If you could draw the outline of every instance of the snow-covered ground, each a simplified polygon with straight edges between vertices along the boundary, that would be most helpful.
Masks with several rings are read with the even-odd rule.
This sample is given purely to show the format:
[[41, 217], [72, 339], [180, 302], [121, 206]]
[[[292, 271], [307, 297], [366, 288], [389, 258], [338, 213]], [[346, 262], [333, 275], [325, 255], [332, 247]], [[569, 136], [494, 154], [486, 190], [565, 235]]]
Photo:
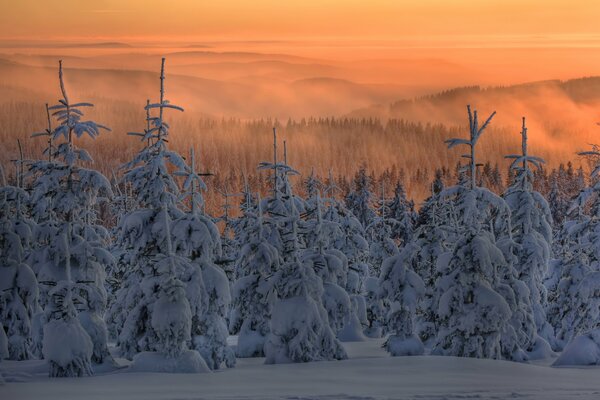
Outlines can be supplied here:
[[88, 378], [47, 378], [47, 368], [43, 361], [3, 362], [0, 366], [7, 383], [0, 387], [0, 399], [7, 400], [36, 399], [53, 400], [82, 399], [138, 399], [142, 400], [165, 399], [469, 399], [600, 399], [600, 367], [580, 368], [551, 368], [549, 359], [533, 365], [502, 361], [431, 356], [407, 357], [389, 357], [381, 348], [381, 340], [370, 340], [366, 342], [345, 343], [350, 359], [342, 361], [279, 365], [263, 365], [264, 359], [240, 359], [236, 368], [207, 374], [128, 373], [126, 368], [109, 372], [97, 372], [96, 376]]

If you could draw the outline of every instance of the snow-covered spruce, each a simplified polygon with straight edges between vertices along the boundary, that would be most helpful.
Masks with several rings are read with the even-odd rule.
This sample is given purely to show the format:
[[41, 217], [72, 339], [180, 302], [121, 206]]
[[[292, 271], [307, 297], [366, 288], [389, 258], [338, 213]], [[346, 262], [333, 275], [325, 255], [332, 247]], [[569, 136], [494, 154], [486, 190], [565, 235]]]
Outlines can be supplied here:
[[[145, 335], [147, 351], [141, 352], [133, 357], [132, 369], [136, 371], [159, 372], [207, 372], [209, 369], [199, 353], [187, 348], [190, 342], [193, 317], [192, 308], [198, 313], [199, 305], [205, 306], [206, 302], [203, 283], [200, 272], [186, 258], [174, 255], [170, 241], [170, 221], [165, 208], [164, 225], [166, 229], [166, 245], [165, 254], [157, 254], [146, 261], [147, 270], [152, 274], [145, 274], [141, 283], [143, 290], [145, 309], [140, 316], [140, 310], [133, 310], [133, 319], [127, 319], [123, 332]], [[133, 331], [141, 321], [144, 325], [145, 332]], [[196, 300], [193, 304], [188, 299]], [[181, 281], [188, 277], [186, 283]], [[148, 361], [153, 359], [157, 364]]]
[[441, 275], [437, 265], [446, 265], [451, 255], [449, 248], [451, 243], [452, 230], [450, 229], [453, 212], [452, 203], [441, 198], [439, 193], [444, 189], [439, 180], [439, 184], [420, 210], [419, 223], [414, 233], [412, 241], [420, 250], [416, 256], [415, 270], [424, 281], [426, 289], [425, 294], [418, 305], [416, 321], [416, 329], [421, 340], [428, 344], [436, 336], [438, 323], [436, 306], [439, 302], [440, 293], [435, 290], [435, 282]]
[[529, 360], [549, 357], [553, 354], [548, 343], [536, 334], [536, 328], [530, 300], [530, 292], [525, 283], [518, 278], [518, 274], [514, 266], [517, 261], [515, 250], [516, 245], [509, 236], [496, 241], [497, 247], [501, 250], [505, 258], [506, 265], [497, 271], [499, 279], [495, 289], [506, 301], [511, 311], [511, 316], [508, 323], [503, 326], [501, 336], [502, 355], [504, 359], [521, 362]]
[[498, 270], [506, 267], [506, 262], [502, 253], [494, 244], [488, 232], [469, 232], [457, 243], [451, 259], [443, 275], [438, 281], [436, 285], [442, 292], [439, 302], [438, 315], [440, 319], [438, 332], [432, 354], [482, 358], [501, 358], [501, 332], [511, 316], [511, 311], [506, 301], [494, 288], [498, 282]]
[[297, 227], [299, 215], [294, 204], [294, 197], [290, 196], [286, 227], [289, 231], [283, 233], [287, 241], [286, 250], [286, 262], [273, 278], [278, 297], [273, 306], [270, 324], [270, 333], [264, 347], [267, 364], [343, 359], [347, 358], [345, 351], [331, 329], [328, 320], [327, 312], [322, 304], [323, 284], [312, 268], [301, 262], [298, 256], [298, 240]]
[[[515, 180], [504, 195], [504, 198], [511, 210], [511, 216], [512, 238], [516, 244], [516, 259], [514, 265], [517, 271], [518, 279], [522, 281], [527, 285], [530, 295], [530, 303], [533, 310], [534, 320], [537, 332], [543, 339], [554, 344], [554, 332], [546, 317], [547, 295], [544, 280], [547, 275], [552, 242], [552, 217], [548, 203], [541, 195], [532, 189], [533, 173], [529, 168], [530, 163], [539, 168], [544, 161], [540, 158], [529, 155], [527, 147], [527, 128], [523, 117], [522, 134], [522, 154], [508, 156], [506, 157], [514, 160], [510, 167], [515, 171]], [[531, 350], [534, 343], [540, 340], [532, 338], [527, 350]]]
[[190, 164], [186, 170], [176, 172], [176, 175], [185, 177], [182, 200], [189, 200], [189, 211], [173, 222], [172, 234], [175, 253], [183, 256], [191, 260], [191, 269], [180, 278], [189, 283], [188, 288], [190, 299], [194, 299], [193, 292], [194, 281], [199, 278], [198, 271], [201, 271], [202, 283], [198, 282], [197, 289], [204, 289], [204, 293], [196, 293], [201, 297], [205, 297], [203, 301], [192, 302], [191, 336], [192, 348], [198, 351], [211, 369], [218, 369], [224, 364], [228, 367], [233, 367], [235, 363], [235, 355], [227, 343], [228, 332], [226, 320], [231, 301], [229, 281], [224, 271], [215, 265], [213, 260], [221, 254], [221, 248], [218, 228], [204, 212], [204, 202], [201, 191], [206, 190], [206, 186], [196, 168], [195, 161], [195, 154], [192, 148], [190, 155]]
[[351, 212], [333, 198], [326, 200], [329, 204], [323, 217], [324, 221], [336, 222], [342, 231], [333, 231], [330, 240], [331, 246], [345, 255], [348, 261], [346, 284], [345, 288], [350, 298], [352, 306], [352, 312], [342, 331], [338, 332], [338, 338], [343, 341], [361, 341], [366, 339], [363, 332], [369, 325], [367, 317], [367, 307], [365, 297], [365, 281], [369, 275], [369, 270], [367, 262], [369, 245], [364, 236], [364, 228]]
[[[55, 129], [48, 129], [48, 135], [53, 139], [46, 151], [49, 155], [49, 161], [36, 161], [29, 167], [34, 179], [31, 197], [32, 211], [37, 223], [34, 238], [36, 245], [32, 259], [32, 266], [41, 284], [41, 304], [47, 306], [54, 285], [64, 280], [73, 285], [71, 289], [81, 301], [80, 312], [76, 314], [93, 343], [92, 361], [99, 363], [112, 360], [107, 345], [107, 334], [103, 316], [106, 304], [106, 294], [104, 286], [104, 268], [114, 261], [106, 249], [107, 230], [96, 224], [95, 208], [104, 196], [113, 196], [108, 180], [98, 171], [80, 167], [79, 163], [93, 161], [86, 151], [75, 146], [74, 138], [87, 135], [93, 139], [99, 135], [101, 129], [109, 129], [92, 121], [82, 121], [84, 107], [93, 107], [88, 103], [71, 103], [66, 92], [63, 76], [62, 61], [59, 65], [59, 80], [62, 97], [57, 105], [48, 108], [59, 123]], [[68, 369], [57, 374], [75, 373]], [[64, 251], [66, 245], [70, 249], [68, 257]], [[60, 323], [52, 322], [54, 328]], [[65, 233], [67, 244], [63, 244]], [[67, 266], [72, 270], [66, 274]], [[62, 143], [56, 143], [62, 138]]]
[[579, 296], [578, 292], [579, 286], [593, 271], [590, 266], [588, 256], [579, 245], [566, 254], [560, 265], [561, 275], [560, 279], [555, 291], [550, 293], [550, 303], [548, 309], [548, 314], [550, 321], [555, 329], [558, 349], [562, 349], [575, 336], [576, 330], [575, 322], [580, 312], [578, 302]]
[[338, 250], [329, 248], [330, 244], [329, 238], [341, 229], [336, 223], [329, 221], [324, 221], [322, 217], [320, 197], [317, 193], [313, 203], [317, 208], [311, 213], [316, 217], [306, 222], [305, 227], [307, 234], [306, 242], [307, 248], [300, 254], [301, 263], [309, 265], [323, 282], [323, 305], [327, 311], [330, 326], [334, 333], [341, 332], [349, 321], [352, 311], [350, 298], [344, 289], [347, 277], [347, 258]]
[[[191, 243], [182, 244], [180, 239], [185, 229], [177, 227], [176, 237], [172, 234], [173, 222], [186, 216], [177, 206], [179, 199], [179, 188], [168, 167], [168, 162], [181, 171], [187, 171], [187, 167], [180, 155], [167, 149], [169, 126], [164, 119], [164, 109], [183, 110], [165, 100], [164, 79], [164, 58], [161, 67], [160, 99], [158, 103], [147, 104], [146, 109], [158, 111], [158, 116], [149, 117], [150, 126], [143, 133], [133, 134], [141, 137], [145, 146], [127, 166], [126, 181], [131, 183], [139, 207], [122, 218], [119, 227], [118, 246], [130, 254], [130, 264], [123, 278], [123, 283], [109, 312], [109, 320], [118, 332], [117, 345], [122, 356], [134, 359], [132, 369], [169, 372], [201, 372], [209, 370], [199, 353], [188, 349], [194, 322], [199, 322], [207, 309], [207, 297], [200, 267], [192, 265], [188, 258], [177, 254], [191, 251], [210, 252], [210, 244], [213, 240], [207, 227], [200, 222], [195, 227], [200, 228], [198, 234], [183, 239], [194, 238]], [[161, 315], [160, 308], [171, 310], [172, 316]], [[190, 249], [193, 244], [200, 246]]]
[[[50, 291], [50, 296], [54, 298], [47, 308], [52, 315], [48, 315], [48, 321], [44, 324], [43, 347], [43, 357], [48, 361], [50, 368], [49, 377], [75, 377], [92, 375], [91, 358], [93, 351], [93, 344], [89, 336], [77, 319], [72, 300], [68, 298], [69, 282], [60, 281], [54, 289]], [[51, 304], [54, 302], [63, 304]]]
[[347, 357], [345, 351], [330, 328], [326, 311], [321, 303], [323, 287], [320, 280], [311, 268], [297, 261], [289, 261], [279, 270], [275, 278], [277, 280], [276, 289], [279, 297], [275, 302], [271, 316], [270, 333], [264, 348], [267, 364], [345, 359]]
[[57, 281], [49, 293], [50, 299], [44, 311], [45, 322], [43, 329], [43, 355], [50, 367], [49, 377], [76, 377], [92, 375], [91, 360], [93, 352], [93, 343], [89, 335], [83, 328], [77, 317], [77, 313], [74, 305], [75, 301], [81, 302], [81, 298], [74, 294], [74, 286], [71, 279], [71, 268], [70, 263], [71, 257], [68, 231], [69, 227], [67, 223], [66, 232], [61, 236], [62, 240], [61, 250], [65, 255], [64, 275], [65, 279]]
[[363, 227], [369, 226], [376, 214], [371, 205], [373, 195], [371, 191], [372, 180], [367, 173], [366, 165], [361, 165], [352, 182], [352, 189], [345, 198], [345, 205], [356, 217]]
[[371, 238], [369, 245], [369, 255], [368, 260], [370, 276], [380, 276], [383, 261], [390, 257], [398, 254], [398, 248], [395, 242], [391, 239], [392, 233], [385, 214], [374, 218], [373, 221], [366, 229], [367, 236]]
[[259, 201], [255, 212], [245, 211], [245, 217], [248, 222], [245, 234], [249, 241], [241, 249], [236, 268], [237, 279], [234, 285], [233, 298], [233, 306], [230, 321], [230, 332], [238, 335], [237, 357], [259, 357], [264, 356], [264, 344], [270, 331], [270, 321], [274, 297], [270, 281], [271, 276], [279, 269], [280, 259], [277, 249], [269, 243], [265, 235], [261, 206]]
[[417, 214], [414, 209], [414, 203], [407, 199], [404, 187], [402, 183], [399, 181], [394, 189], [394, 197], [385, 204], [385, 214], [387, 218], [387, 223], [390, 227], [391, 231], [391, 238], [399, 241], [401, 247], [407, 244], [411, 241], [415, 227], [417, 218]]
[[[552, 279], [549, 308], [548, 312], [549, 318], [556, 331], [557, 345], [559, 349], [563, 347], [575, 336], [593, 328], [597, 320], [582, 317], [582, 312], [589, 312], [592, 316], [598, 313], [592, 309], [597, 306], [598, 287], [593, 286], [599, 284], [595, 273], [600, 272], [600, 179], [600, 164], [598, 160], [600, 153], [595, 147], [590, 151], [579, 153], [588, 157], [596, 163], [591, 175], [591, 186], [581, 191], [571, 207], [573, 218], [565, 223], [562, 233], [564, 242], [556, 274]], [[590, 216], [584, 213], [585, 208], [590, 208]]]
[[387, 332], [386, 314], [389, 307], [387, 300], [383, 299], [380, 292], [379, 279], [376, 277], [370, 277], [365, 280], [365, 298], [367, 313], [367, 318], [368, 326], [365, 328], [364, 333], [367, 337], [374, 338], [379, 338], [384, 336]]
[[284, 163], [274, 163], [263, 162], [259, 164], [259, 169], [272, 169], [275, 176], [280, 176], [277, 180], [278, 190], [273, 189], [274, 195], [262, 199], [260, 206], [264, 213], [269, 217], [264, 221], [268, 223], [265, 227], [265, 236], [271, 245], [277, 249], [282, 259], [286, 261], [286, 257], [294, 252], [294, 248], [300, 244], [300, 236], [290, 237], [291, 227], [291, 221], [286, 216], [293, 212], [291, 207], [294, 207], [294, 213], [304, 213], [306, 210], [306, 205], [303, 199], [293, 193], [289, 175], [296, 175], [299, 173]]
[[425, 286], [423, 280], [413, 271], [418, 249], [415, 245], [408, 245], [397, 255], [389, 258], [384, 261], [379, 282], [382, 297], [386, 298], [390, 306], [387, 317], [387, 328], [391, 334], [384, 345], [387, 351], [394, 356], [422, 355], [424, 351], [424, 345], [415, 333], [414, 324], [415, 314], [418, 302], [425, 295]]
[[228, 345], [227, 340], [229, 333], [226, 318], [230, 309], [231, 299], [229, 281], [224, 271], [212, 263], [205, 260], [198, 261], [201, 269], [205, 288], [208, 297], [207, 300], [208, 307], [202, 319], [198, 322], [193, 339], [193, 348], [197, 350], [212, 370], [220, 369], [224, 365], [229, 368], [234, 367], [236, 363], [235, 353], [232, 348]]
[[[258, 195], [252, 192], [246, 175], [244, 175], [244, 185], [241, 193], [242, 197], [239, 206], [241, 215], [232, 221], [233, 233], [235, 243], [235, 247], [238, 249], [237, 256], [239, 260], [240, 253], [245, 244], [249, 242], [251, 238], [251, 229], [258, 205]], [[234, 278], [231, 283], [233, 284], [238, 277], [237, 274], [237, 258], [234, 267]]]
[[35, 275], [29, 266], [25, 262], [25, 251], [23, 246], [28, 244], [32, 234], [29, 223], [24, 216], [21, 209], [21, 205], [28, 197], [25, 191], [19, 188], [11, 186], [0, 187], [0, 208], [2, 214], [0, 218], [0, 330], [3, 324], [7, 337], [7, 353], [5, 357], [14, 360], [24, 360], [32, 358], [32, 322], [34, 315], [40, 312], [38, 301], [38, 285]]
[[223, 228], [220, 233], [220, 244], [221, 248], [217, 262], [220, 268], [224, 270], [229, 281], [232, 282], [235, 278], [235, 263], [240, 249], [239, 242], [235, 238], [234, 233], [235, 219], [230, 216], [230, 210], [232, 206], [230, 198], [238, 196], [238, 194], [228, 192], [226, 186], [223, 191], [219, 190], [217, 191], [224, 197], [224, 203], [222, 204], [223, 214], [219, 217], [215, 219], [215, 222], [222, 223]]
[[[516, 335], [503, 335], [509, 325], [512, 311], [506, 300], [496, 289], [501, 288], [508, 289], [499, 272], [509, 267], [505, 255], [496, 244], [495, 237], [510, 237], [510, 224], [508, 220], [510, 213], [506, 204], [503, 200], [489, 191], [477, 186], [476, 165], [476, 144], [493, 117], [494, 111], [480, 127], [477, 112], [471, 112], [471, 107], [467, 106], [469, 121], [470, 139], [451, 139], [447, 141], [449, 149], [460, 144], [468, 146], [470, 153], [466, 156], [469, 160], [469, 180], [464, 180], [458, 185], [443, 191], [439, 196], [453, 202], [456, 242], [449, 262], [438, 266], [442, 275], [436, 282], [436, 291], [440, 293], [437, 305], [433, 305], [437, 311], [439, 327], [432, 354], [485, 358], [501, 358], [503, 341], [514, 342]], [[512, 348], [517, 345], [506, 346]]]
[[575, 317], [571, 326], [572, 333], [567, 336], [571, 337], [600, 328], [600, 271], [595, 271], [586, 275], [584, 279], [579, 283], [574, 300]]

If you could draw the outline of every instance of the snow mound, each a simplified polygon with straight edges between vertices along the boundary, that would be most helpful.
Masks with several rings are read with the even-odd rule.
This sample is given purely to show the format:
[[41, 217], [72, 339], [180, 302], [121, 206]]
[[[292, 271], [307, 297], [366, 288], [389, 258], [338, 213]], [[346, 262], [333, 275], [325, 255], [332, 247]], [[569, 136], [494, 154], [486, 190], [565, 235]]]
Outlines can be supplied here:
[[198, 373], [211, 372], [199, 353], [193, 350], [186, 350], [179, 356], [175, 358], [169, 358], [162, 354], [155, 352], [141, 352], [135, 356], [131, 365], [128, 371], [135, 372], [149, 372], [172, 373]]
[[554, 362], [553, 366], [600, 365], [600, 328], [588, 333], [574, 338], [566, 347], [558, 359]]
[[386, 349], [393, 356], [416, 356], [424, 354], [424, 346], [420, 339], [414, 335], [405, 339], [403, 339], [397, 336], [393, 335], [388, 340], [385, 345]]
[[353, 342], [366, 341], [367, 339], [363, 332], [363, 327], [362, 325], [354, 313], [351, 313], [346, 321], [344, 326], [337, 334], [337, 338], [342, 342]]
[[529, 360], [539, 360], [551, 358], [556, 356], [557, 354], [552, 350], [551, 346], [546, 339], [538, 335], [536, 335], [532, 348], [527, 354]]

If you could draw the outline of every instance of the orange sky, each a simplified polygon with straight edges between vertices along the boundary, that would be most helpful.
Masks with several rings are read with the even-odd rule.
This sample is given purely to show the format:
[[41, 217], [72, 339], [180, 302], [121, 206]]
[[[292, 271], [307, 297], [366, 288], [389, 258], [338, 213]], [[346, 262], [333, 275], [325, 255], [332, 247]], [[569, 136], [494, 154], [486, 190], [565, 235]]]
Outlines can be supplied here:
[[257, 40], [324, 38], [410, 40], [429, 45], [451, 45], [456, 42], [470, 43], [474, 40], [485, 43], [488, 37], [492, 43], [499, 41], [514, 45], [597, 45], [600, 41], [600, 1], [596, 0], [328, 0], [254, 0], [250, 1], [162, 0], [0, 0], [2, 6], [0, 16], [0, 39], [62, 39], [191, 40], [238, 39]]

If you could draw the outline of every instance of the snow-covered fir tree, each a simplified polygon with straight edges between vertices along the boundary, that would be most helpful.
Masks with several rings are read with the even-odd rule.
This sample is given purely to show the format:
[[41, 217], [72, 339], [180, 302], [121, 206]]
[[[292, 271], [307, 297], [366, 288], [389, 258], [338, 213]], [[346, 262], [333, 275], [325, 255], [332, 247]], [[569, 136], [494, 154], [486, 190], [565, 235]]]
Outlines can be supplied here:
[[[87, 375], [90, 371], [83, 361], [84, 346], [91, 338], [92, 348], [91, 360], [97, 364], [112, 360], [107, 344], [107, 330], [103, 317], [106, 305], [105, 268], [115, 260], [106, 249], [108, 234], [104, 228], [97, 224], [95, 208], [103, 196], [112, 196], [109, 180], [97, 171], [81, 167], [79, 163], [93, 161], [86, 151], [75, 146], [74, 139], [87, 135], [93, 139], [98, 136], [101, 130], [107, 128], [92, 121], [83, 121], [83, 108], [93, 106], [89, 103], [71, 103], [68, 97], [63, 78], [62, 62], [59, 62], [59, 80], [62, 97], [57, 105], [47, 108], [58, 121], [58, 126], [52, 130], [52, 142], [46, 151], [53, 154], [48, 161], [36, 161], [31, 164], [30, 173], [34, 178], [31, 196], [32, 211], [37, 223], [34, 238], [36, 245], [32, 259], [32, 266], [40, 283], [41, 304], [45, 307], [46, 324], [54, 327], [43, 330], [44, 353], [48, 350], [46, 345], [56, 339], [45, 335], [62, 335], [56, 328], [65, 324], [67, 333], [73, 335], [73, 346], [82, 346], [79, 350], [73, 347], [70, 355], [65, 352], [57, 365], [51, 364], [51, 375], [58, 376]], [[69, 303], [72, 296], [78, 299], [78, 313]], [[80, 338], [79, 329], [82, 325], [88, 340]], [[61, 312], [49, 312], [46, 307], [58, 307]], [[63, 306], [49, 303], [63, 300], [67, 303]], [[68, 335], [59, 339], [68, 341]], [[76, 354], [81, 349], [81, 355]]]
[[299, 237], [291, 238], [287, 237], [291, 231], [290, 222], [287, 216], [291, 211], [290, 207], [293, 205], [295, 212], [302, 213], [306, 212], [306, 204], [304, 200], [292, 192], [292, 187], [289, 177], [299, 175], [297, 171], [290, 167], [286, 162], [287, 152], [284, 152], [284, 161], [278, 159], [278, 152], [277, 131], [273, 127], [273, 160], [270, 162], [263, 162], [259, 163], [258, 170], [272, 170], [272, 179], [271, 196], [261, 199], [261, 208], [268, 216], [269, 225], [266, 234], [270, 243], [277, 249], [281, 257], [285, 260], [286, 254], [291, 254], [291, 250], [297, 244], [292, 241], [301, 239]]
[[[538, 157], [532, 156], [528, 153], [527, 142], [527, 128], [523, 117], [521, 134], [522, 138], [522, 153], [518, 155], [511, 155], [506, 157], [513, 160], [511, 167], [515, 172], [514, 182], [506, 191], [504, 198], [511, 210], [512, 239], [516, 242], [516, 259], [514, 265], [517, 271], [518, 278], [527, 285], [530, 295], [530, 303], [533, 310], [534, 319], [537, 333], [545, 340], [553, 344], [554, 338], [554, 333], [546, 318], [547, 295], [544, 280], [548, 270], [548, 266], [551, 253], [552, 231], [552, 215], [548, 204], [541, 194], [533, 190], [533, 174], [529, 167], [529, 163], [538, 168], [544, 161]], [[531, 350], [539, 339], [531, 341], [527, 350]]]
[[547, 199], [550, 209], [554, 225], [554, 229], [559, 229], [562, 225], [567, 214], [569, 207], [570, 200], [569, 199], [562, 188], [560, 186], [555, 176], [551, 176], [551, 188]]
[[262, 208], [260, 198], [256, 210], [246, 210], [245, 215], [248, 222], [244, 235], [248, 240], [241, 249], [236, 265], [236, 273], [237, 279], [234, 285], [233, 298], [233, 307], [230, 319], [230, 332], [238, 335], [237, 357], [264, 357], [264, 345], [270, 330], [270, 319], [275, 294], [272, 289], [271, 279], [274, 273], [279, 269], [280, 257], [277, 249], [269, 243], [264, 226]]
[[394, 197], [385, 205], [385, 213], [388, 219], [388, 223], [391, 227], [391, 238], [399, 241], [401, 246], [409, 243], [412, 237], [417, 218], [417, 214], [414, 209], [414, 203], [407, 199], [404, 187], [402, 183], [399, 181], [394, 189]]
[[339, 235], [340, 228], [336, 223], [323, 220], [321, 206], [322, 202], [318, 192], [313, 203], [317, 208], [313, 211], [314, 218], [310, 219], [304, 227], [307, 237], [306, 244], [307, 248], [300, 255], [302, 263], [310, 266], [321, 280], [323, 284], [323, 305], [327, 311], [328, 319], [332, 330], [336, 334], [344, 329], [352, 315], [351, 303], [350, 298], [344, 288], [346, 284], [348, 265], [347, 259], [343, 253], [338, 250], [331, 248], [330, 238]]
[[452, 238], [455, 232], [454, 227], [454, 210], [452, 203], [441, 198], [440, 194], [443, 189], [443, 184], [438, 186], [433, 186], [432, 194], [425, 202], [420, 211], [419, 223], [414, 233], [412, 241], [420, 250], [416, 256], [415, 270], [425, 283], [426, 291], [418, 305], [416, 328], [422, 341], [428, 343], [436, 337], [438, 324], [437, 311], [435, 307], [438, 303], [440, 294], [435, 287], [436, 280], [442, 275], [437, 266], [447, 264], [451, 253]]
[[93, 374], [91, 362], [93, 351], [93, 344], [89, 334], [84, 330], [78, 319], [74, 303], [78, 298], [73, 295], [74, 290], [71, 276], [70, 251], [68, 233], [62, 234], [63, 241], [57, 246], [65, 253], [65, 261], [64, 266], [65, 272], [64, 279], [57, 282], [49, 292], [49, 300], [45, 310], [45, 323], [43, 329], [43, 357], [48, 362], [50, 369], [49, 376], [54, 377], [73, 377], [88, 376]]
[[373, 196], [371, 190], [372, 181], [367, 173], [366, 165], [361, 165], [352, 182], [352, 191], [348, 193], [345, 199], [345, 205], [355, 216], [365, 229], [372, 221], [376, 214], [372, 207]]
[[[580, 155], [588, 157], [595, 164], [590, 177], [591, 185], [581, 191], [571, 207], [571, 219], [566, 221], [562, 230], [563, 242], [560, 261], [556, 266], [555, 276], [548, 282], [550, 287], [550, 303], [548, 311], [549, 318], [556, 331], [557, 348], [561, 349], [574, 337], [583, 333], [585, 329], [590, 327], [587, 316], [582, 318], [583, 313], [587, 312], [592, 316], [598, 312], [592, 309], [597, 305], [597, 299], [598, 291], [593, 287], [598, 281], [595, 274], [600, 271], [600, 182], [598, 178], [600, 174], [600, 152], [594, 146], [591, 151], [581, 152]], [[585, 207], [590, 209], [589, 216], [584, 211]]]
[[[453, 246], [452, 254], [447, 263], [438, 265], [441, 276], [436, 282], [436, 291], [440, 293], [437, 304], [432, 305], [437, 311], [438, 331], [433, 350], [433, 354], [486, 358], [502, 358], [501, 333], [505, 331], [512, 313], [511, 309], [503, 296], [496, 291], [502, 284], [500, 271], [509, 267], [504, 254], [496, 244], [496, 237], [504, 235], [510, 236], [510, 223], [506, 221], [510, 215], [507, 205], [503, 200], [489, 191], [477, 186], [476, 162], [476, 144], [493, 117], [494, 111], [480, 127], [477, 112], [471, 112], [471, 107], [467, 106], [469, 119], [470, 139], [451, 139], [447, 141], [449, 148], [459, 145], [467, 145], [470, 151], [465, 157], [469, 159], [469, 180], [443, 191], [440, 196], [451, 200], [454, 204], [455, 217], [457, 221], [458, 239]], [[513, 335], [506, 340], [515, 340]]]
[[415, 317], [418, 301], [425, 295], [425, 283], [414, 270], [418, 248], [414, 245], [406, 245], [400, 253], [385, 260], [383, 264], [379, 284], [381, 288], [381, 296], [387, 299], [390, 305], [387, 317], [387, 326], [391, 334], [384, 345], [387, 351], [393, 356], [420, 355], [424, 354], [424, 345], [416, 334], [414, 326]]
[[442, 292], [438, 306], [439, 329], [432, 354], [484, 358], [501, 358], [501, 332], [511, 316], [511, 311], [505, 299], [494, 289], [498, 284], [498, 270], [507, 267], [503, 253], [495, 246], [490, 233], [486, 231], [469, 231], [463, 237], [456, 245], [448, 266], [436, 285]]
[[[580, 302], [583, 295], [579, 293], [580, 287], [584, 282], [595, 271], [590, 267], [589, 257], [582, 245], [578, 245], [569, 251], [564, 253], [563, 257], [560, 261], [560, 278], [555, 289], [549, 293], [548, 318], [555, 330], [557, 343], [555, 348], [560, 351], [575, 335], [579, 330], [576, 325], [576, 321], [580, 321], [579, 316], [582, 311]], [[587, 291], [584, 293], [592, 293]]]
[[[209, 370], [197, 351], [188, 350], [195, 324], [199, 324], [208, 309], [207, 296], [201, 268], [193, 264], [187, 256], [191, 253], [212, 255], [216, 232], [203, 220], [196, 215], [187, 216], [177, 206], [180, 199], [179, 188], [169, 169], [169, 163], [180, 171], [189, 171], [181, 156], [167, 147], [169, 126], [163, 118], [166, 109], [184, 110], [180, 107], [171, 104], [165, 99], [164, 72], [165, 58], [161, 65], [159, 102], [145, 105], [147, 109], [159, 111], [157, 116], [150, 116], [150, 128], [136, 135], [140, 137], [145, 146], [126, 167], [125, 181], [130, 182], [140, 208], [133, 210], [121, 219], [119, 227], [118, 245], [130, 254], [130, 264], [109, 314], [109, 319], [118, 332], [117, 343], [121, 356], [133, 358], [136, 368], [153, 370], [158, 364], [163, 363], [162, 370], [166, 369], [172, 372], [196, 372]], [[188, 185], [197, 183], [194, 173], [188, 173]], [[192, 197], [192, 207], [198, 206], [198, 198]], [[173, 231], [177, 221], [181, 224]]]
[[230, 211], [233, 206], [231, 199], [240, 195], [236, 193], [230, 193], [226, 186], [223, 191], [219, 190], [219, 194], [223, 197], [223, 205], [222, 203], [223, 214], [215, 221], [222, 223], [223, 228], [221, 232], [221, 236], [220, 240], [221, 246], [221, 251], [217, 261], [218, 261], [219, 266], [225, 273], [228, 279], [233, 282], [234, 278], [235, 262], [237, 258], [239, 250], [238, 242], [235, 239], [235, 232], [234, 227], [235, 219], [230, 216]]
[[285, 233], [286, 243], [285, 252], [283, 256], [286, 262], [275, 274], [274, 279], [277, 296], [271, 315], [270, 332], [264, 348], [267, 364], [316, 361], [342, 359], [347, 358], [346, 352], [331, 329], [329, 323], [327, 313], [322, 303], [323, 289], [323, 282], [308, 265], [301, 262], [298, 253], [298, 234], [297, 229], [299, 214], [295, 206], [294, 198], [290, 196], [288, 200], [289, 204], [289, 212], [286, 216], [286, 226], [290, 231]]
[[318, 178], [315, 174], [314, 168], [312, 168], [310, 174], [303, 183], [306, 195], [307, 202], [310, 209], [316, 209], [317, 195], [318, 197], [325, 187], [323, 183]]
[[367, 237], [370, 239], [369, 246], [369, 256], [368, 260], [370, 276], [379, 277], [381, 270], [381, 266], [384, 260], [392, 256], [398, 254], [398, 247], [392, 238], [392, 228], [389, 226], [395, 222], [389, 222], [394, 219], [389, 216], [386, 208], [385, 191], [385, 187], [382, 182], [382, 190], [379, 213], [365, 229]]
[[235, 356], [233, 350], [227, 343], [228, 331], [226, 319], [230, 307], [231, 299], [229, 281], [224, 271], [213, 262], [221, 253], [220, 238], [218, 229], [211, 219], [204, 214], [204, 201], [201, 191], [207, 189], [202, 177], [203, 173], [196, 171], [195, 153], [193, 148], [190, 153], [190, 164], [184, 171], [176, 171], [176, 175], [184, 177], [182, 200], [188, 200], [189, 211], [173, 222], [172, 236], [175, 253], [183, 256], [191, 261], [193, 266], [197, 268], [191, 275], [185, 274], [183, 280], [190, 283], [196, 280], [197, 270], [201, 271], [206, 297], [205, 301], [191, 302], [192, 322], [191, 328], [192, 348], [198, 351], [211, 369], [218, 369], [223, 365], [230, 367], [235, 366]]
[[585, 279], [580, 282], [577, 288], [573, 302], [575, 310], [571, 328], [572, 331], [562, 337], [567, 337], [571, 340], [577, 336], [581, 335], [600, 328], [600, 271], [595, 271], [585, 275]]
[[323, 217], [325, 221], [330, 221], [338, 224], [342, 233], [332, 234], [331, 241], [331, 246], [344, 254], [348, 261], [348, 272], [345, 288], [351, 299], [353, 314], [342, 331], [338, 332], [338, 337], [344, 341], [356, 341], [365, 340], [363, 332], [369, 325], [367, 317], [367, 307], [365, 297], [365, 283], [369, 275], [369, 268], [367, 264], [369, 245], [364, 236], [364, 230], [361, 224], [353, 214], [339, 202], [330, 197], [327, 201], [328, 205]]
[[[250, 227], [253, 222], [253, 218], [256, 214], [257, 202], [257, 193], [252, 193], [247, 175], [244, 173], [244, 185], [241, 193], [242, 197], [239, 206], [241, 215], [232, 221], [235, 245], [238, 250], [237, 258], [239, 259], [239, 254], [244, 245], [250, 240], [250, 236], [247, 235], [250, 233]], [[237, 274], [237, 259], [234, 268], [234, 278], [232, 282], [233, 284], [238, 277]]]
[[38, 302], [38, 284], [34, 273], [26, 262], [26, 256], [25, 252], [29, 245], [32, 235], [33, 224], [25, 215], [24, 206], [28, 199], [28, 193], [19, 187], [3, 185], [0, 190], [0, 330], [6, 331], [7, 343], [7, 354], [5, 358], [16, 360], [26, 360], [34, 357], [32, 337], [32, 324], [34, 316], [41, 311]]

